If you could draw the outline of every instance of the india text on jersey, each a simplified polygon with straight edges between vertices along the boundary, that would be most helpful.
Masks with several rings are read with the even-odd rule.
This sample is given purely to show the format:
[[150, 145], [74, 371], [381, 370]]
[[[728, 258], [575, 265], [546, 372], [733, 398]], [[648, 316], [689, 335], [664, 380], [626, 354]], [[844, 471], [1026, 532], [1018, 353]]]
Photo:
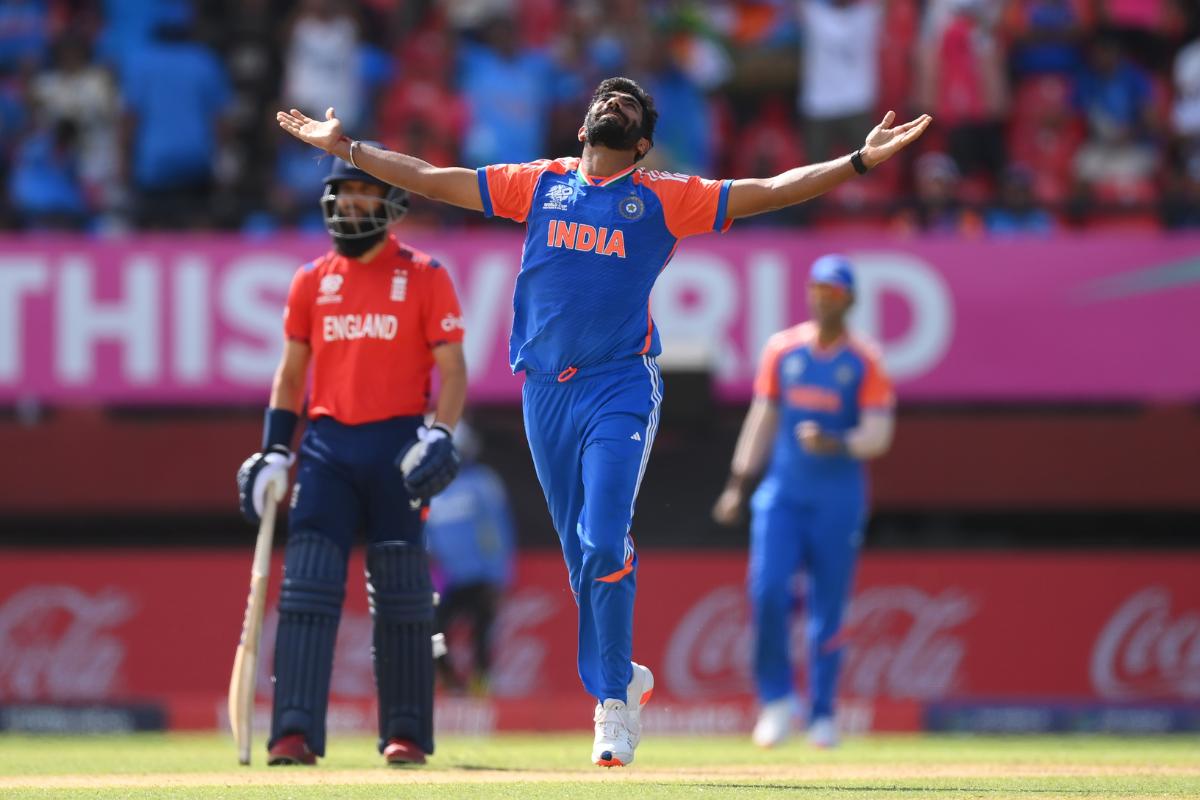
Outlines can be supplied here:
[[622, 258], [626, 258], [624, 235], [620, 229], [614, 229], [610, 232], [608, 228], [573, 222], [568, 223], [561, 220], [551, 219], [548, 227], [547, 246], [572, 249], [580, 251], [594, 251], [600, 255], [616, 255]]

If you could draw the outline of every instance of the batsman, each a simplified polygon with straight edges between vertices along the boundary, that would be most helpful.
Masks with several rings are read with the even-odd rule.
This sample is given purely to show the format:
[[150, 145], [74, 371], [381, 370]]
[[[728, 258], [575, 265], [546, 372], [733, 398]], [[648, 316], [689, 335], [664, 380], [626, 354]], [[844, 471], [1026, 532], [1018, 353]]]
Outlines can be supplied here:
[[[291, 446], [308, 385], [307, 425], [300, 444], [296, 481], [292, 489], [274, 656], [274, 693], [268, 764], [314, 764], [326, 749], [326, 716], [336, 636], [344, 599], [349, 551], [360, 530], [365, 534], [367, 587], [373, 621], [373, 654], [379, 706], [379, 748], [389, 765], [420, 764], [433, 752], [433, 600], [423, 530], [429, 500], [453, 479], [460, 463], [451, 436], [464, 406], [466, 387], [462, 314], [451, 279], [433, 258], [398, 241], [388, 230], [408, 211], [408, 193], [336, 159], [319, 201], [333, 249], [295, 272], [284, 313], [284, 351], [273, 380], [261, 451], [247, 459], [236, 474], [241, 510], [246, 519], [257, 523], [272, 478], [286, 473], [296, 459]], [[434, 367], [440, 382], [433, 423], [424, 425]]]

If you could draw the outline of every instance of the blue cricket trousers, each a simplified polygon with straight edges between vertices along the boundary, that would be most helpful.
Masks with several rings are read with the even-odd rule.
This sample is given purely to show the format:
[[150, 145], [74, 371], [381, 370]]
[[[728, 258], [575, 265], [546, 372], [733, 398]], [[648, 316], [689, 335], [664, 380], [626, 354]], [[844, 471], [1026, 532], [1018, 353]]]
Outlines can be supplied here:
[[663, 386], [656, 362], [649, 356], [618, 360], [560, 374], [527, 372], [523, 390], [524, 423], [533, 460], [564, 555], [572, 591], [578, 606], [578, 672], [586, 690], [600, 702], [612, 698], [626, 700], [626, 688], [632, 677], [632, 634], [637, 558], [630, 532], [635, 502], [658, 425]]
[[298, 467], [289, 516], [289, 532], [312, 531], [330, 539], [347, 557], [361, 529], [368, 544], [386, 541], [406, 541], [423, 547], [423, 503], [412, 503], [394, 461], [405, 445], [415, 440], [424, 418], [418, 415], [394, 418], [357, 425], [346, 425], [330, 417], [321, 417], [309, 421], [301, 442]]
[[792, 691], [792, 672], [789, 649], [789, 618], [794, 605], [793, 576], [802, 569], [806, 578], [805, 604], [807, 611], [806, 639], [809, 670], [810, 719], [832, 715], [842, 654], [839, 632], [851, 588], [865, 517], [865, 502], [852, 495], [828, 497], [802, 504], [773, 494], [765, 498], [759, 492], [752, 503], [751, 536], [748, 582], [754, 633], [753, 666], [759, 701], [766, 703], [788, 696]]

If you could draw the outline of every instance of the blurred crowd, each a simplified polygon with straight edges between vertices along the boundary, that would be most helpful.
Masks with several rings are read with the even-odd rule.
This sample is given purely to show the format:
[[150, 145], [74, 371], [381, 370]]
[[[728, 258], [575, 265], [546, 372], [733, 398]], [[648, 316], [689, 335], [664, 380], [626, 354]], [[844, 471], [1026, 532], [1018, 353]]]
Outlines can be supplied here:
[[[21, 230], [71, 229], [106, 235], [146, 229], [230, 229], [254, 233], [322, 227], [317, 201], [330, 161], [277, 131], [275, 109], [294, 106], [315, 117], [333, 105], [354, 138], [373, 138], [436, 164], [480, 165], [578, 153], [576, 137], [591, 91], [601, 78], [620, 73], [637, 79], [655, 96], [661, 115], [649, 166], [708, 176], [762, 176], [852, 151], [888, 108], [903, 118], [929, 111], [937, 122], [914, 151], [815, 202], [764, 218], [761, 223], [969, 234], [1040, 235], [1058, 229], [1200, 227], [1200, 3], [1195, 0], [582, 0], [195, 0], [3, 0], [0, 9], [0, 226]], [[416, 202], [412, 217], [431, 227], [482, 224], [473, 214]]]

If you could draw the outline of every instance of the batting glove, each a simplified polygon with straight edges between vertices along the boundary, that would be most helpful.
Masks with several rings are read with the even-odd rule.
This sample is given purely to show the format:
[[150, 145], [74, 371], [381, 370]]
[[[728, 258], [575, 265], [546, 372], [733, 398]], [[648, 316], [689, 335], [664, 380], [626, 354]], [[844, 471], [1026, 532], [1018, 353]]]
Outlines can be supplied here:
[[435, 425], [430, 428], [420, 427], [416, 440], [405, 447], [395, 463], [403, 476], [405, 487], [413, 498], [427, 501], [451, 483], [457, 474], [460, 463], [460, 457], [453, 443], [451, 431], [445, 425]]
[[276, 501], [280, 501], [287, 492], [288, 470], [295, 461], [295, 457], [288, 448], [281, 445], [274, 445], [266, 451], [256, 453], [245, 460], [237, 472], [237, 481], [240, 511], [245, 519], [254, 525], [260, 522], [267, 492], [270, 487], [274, 487]]

